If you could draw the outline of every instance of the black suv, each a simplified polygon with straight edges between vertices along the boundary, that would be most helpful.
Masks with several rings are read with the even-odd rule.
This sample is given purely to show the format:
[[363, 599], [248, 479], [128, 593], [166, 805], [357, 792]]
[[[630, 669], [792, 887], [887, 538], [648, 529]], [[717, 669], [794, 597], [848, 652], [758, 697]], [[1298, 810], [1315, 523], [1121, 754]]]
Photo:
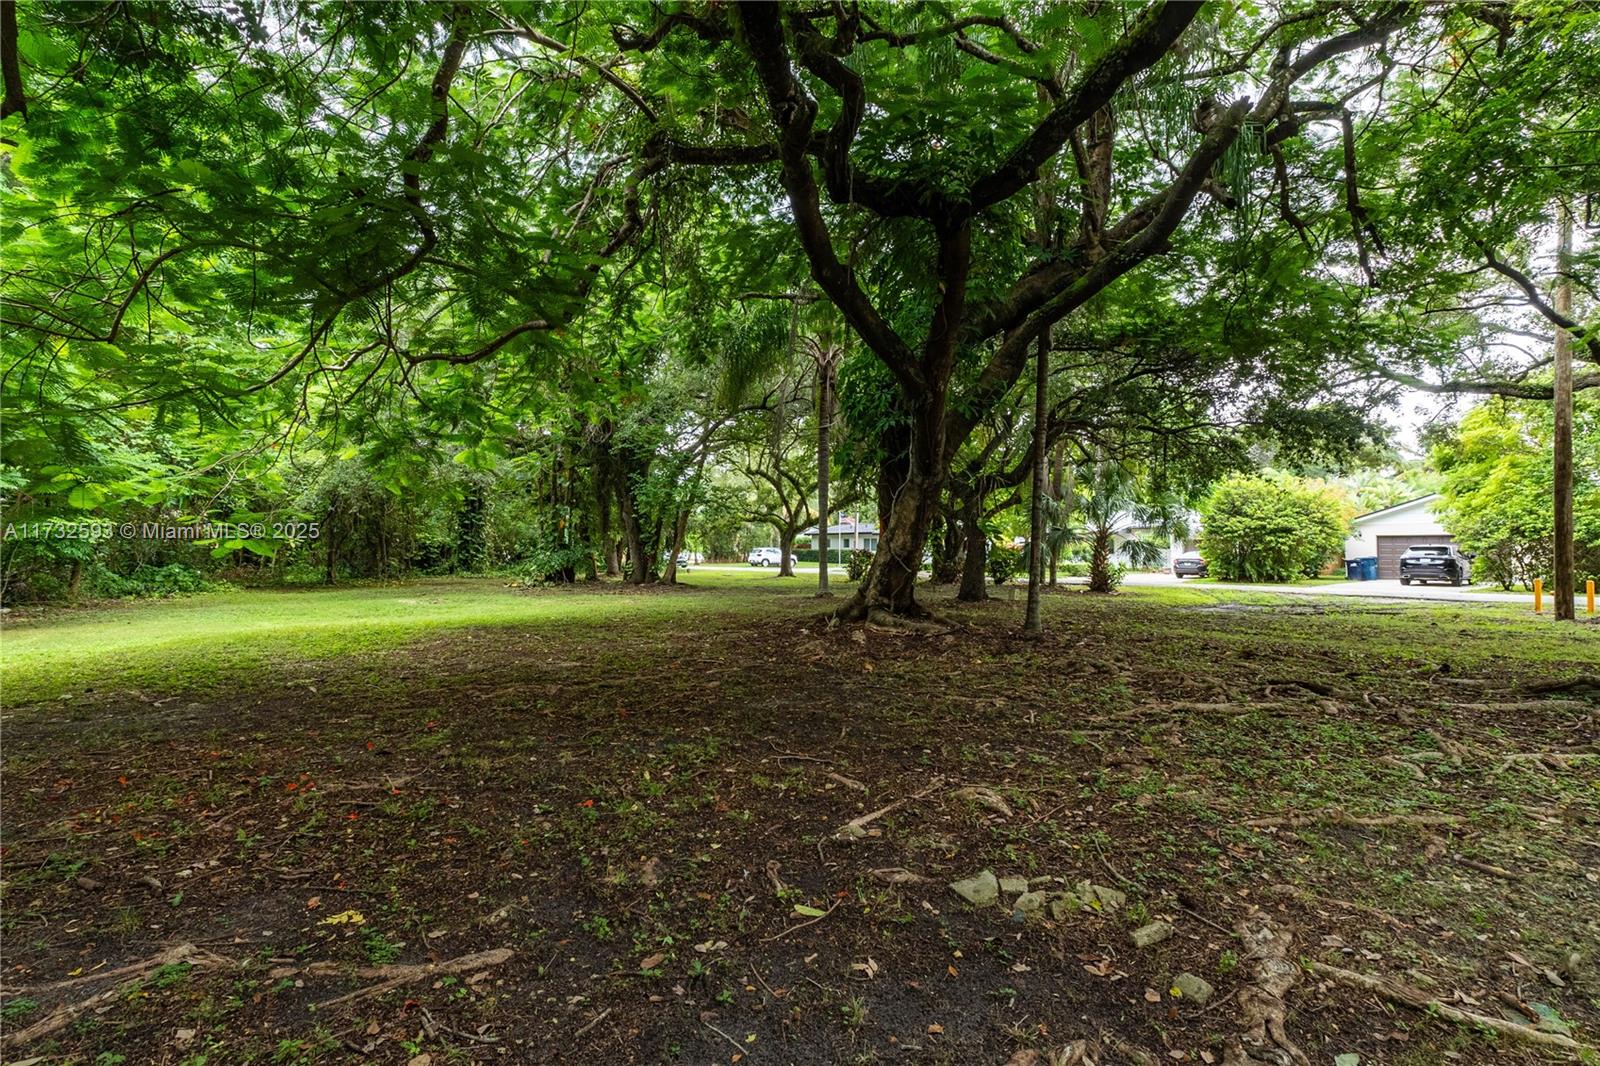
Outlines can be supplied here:
[[1451, 544], [1435, 544], [1431, 545], [1411, 545], [1402, 555], [1399, 562], [1399, 580], [1402, 585], [1426, 581], [1446, 581], [1458, 587], [1470, 582], [1471, 557], [1464, 554]]

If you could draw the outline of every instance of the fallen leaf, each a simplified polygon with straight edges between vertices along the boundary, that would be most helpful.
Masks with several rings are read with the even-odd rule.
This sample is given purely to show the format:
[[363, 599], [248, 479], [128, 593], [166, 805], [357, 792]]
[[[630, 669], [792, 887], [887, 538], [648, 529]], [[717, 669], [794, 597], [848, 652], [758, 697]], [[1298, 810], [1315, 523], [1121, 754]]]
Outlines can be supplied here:
[[640, 970], [643, 971], [654, 969], [660, 966], [665, 960], [665, 954], [659, 953], [645, 957], [640, 963]]
[[340, 925], [345, 924], [362, 925], [367, 920], [361, 912], [353, 910], [347, 910], [324, 918], [320, 924], [325, 925]]

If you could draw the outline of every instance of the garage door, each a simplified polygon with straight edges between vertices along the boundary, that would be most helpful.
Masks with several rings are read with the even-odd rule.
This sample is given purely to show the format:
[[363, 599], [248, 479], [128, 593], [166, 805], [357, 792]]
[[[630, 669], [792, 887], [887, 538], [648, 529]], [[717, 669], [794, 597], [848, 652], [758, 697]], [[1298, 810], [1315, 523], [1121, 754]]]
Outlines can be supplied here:
[[1379, 577], [1385, 579], [1395, 579], [1399, 577], [1399, 559], [1406, 549], [1415, 544], [1434, 544], [1453, 543], [1454, 537], [1443, 534], [1419, 534], [1407, 536], [1387, 536], [1381, 535], [1377, 537], [1377, 553], [1379, 561]]

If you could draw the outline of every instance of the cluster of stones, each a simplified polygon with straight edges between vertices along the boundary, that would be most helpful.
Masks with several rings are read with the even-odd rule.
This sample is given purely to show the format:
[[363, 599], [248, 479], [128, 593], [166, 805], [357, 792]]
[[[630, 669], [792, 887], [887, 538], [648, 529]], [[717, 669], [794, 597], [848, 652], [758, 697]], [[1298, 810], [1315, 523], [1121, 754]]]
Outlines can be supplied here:
[[[995, 906], [1010, 898], [1012, 921], [1025, 922], [1047, 917], [1060, 922], [1079, 914], [1113, 915], [1126, 904], [1126, 894], [1117, 889], [1095, 884], [1086, 879], [1069, 886], [1064, 878], [1048, 876], [1029, 878], [1018, 876], [997, 877], [991, 870], [983, 870], [973, 876], [949, 883], [951, 891], [976, 907]], [[1185, 972], [1173, 979], [1168, 994], [1199, 1006], [1205, 1004], [1213, 993], [1213, 986], [1195, 974]], [[1130, 931], [1129, 940], [1135, 948], [1148, 948], [1170, 938], [1176, 931], [1170, 922], [1156, 920]]]
[[971, 877], [953, 882], [949, 886], [952, 891], [975, 906], [984, 907], [1000, 904], [1003, 896], [1012, 898], [1012, 918], [1019, 922], [1048, 915], [1055, 920], [1063, 920], [1081, 911], [1110, 915], [1121, 909], [1126, 902], [1126, 895], [1119, 890], [1083, 880], [1069, 887], [1063, 878], [1048, 876], [1029, 878], [1018, 876], [997, 877], [992, 871], [984, 870]]

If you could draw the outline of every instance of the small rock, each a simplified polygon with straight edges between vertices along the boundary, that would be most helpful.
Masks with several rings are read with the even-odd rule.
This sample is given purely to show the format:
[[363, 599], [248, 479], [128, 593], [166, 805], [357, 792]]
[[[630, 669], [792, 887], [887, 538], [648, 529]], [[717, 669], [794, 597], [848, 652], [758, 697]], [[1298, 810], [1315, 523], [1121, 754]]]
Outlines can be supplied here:
[[92, 878], [85, 876], [79, 876], [74, 879], [77, 886], [87, 891], [92, 891], [101, 888], [101, 882]]
[[1012, 916], [1014, 920], [1025, 921], [1042, 915], [1047, 901], [1047, 894], [1041, 891], [1023, 893], [1015, 900]]
[[1213, 987], [1203, 979], [1191, 973], [1180, 973], [1174, 980], [1171, 989], [1171, 994], [1192, 1002], [1197, 1006], [1203, 1006], [1213, 994]]
[[1174, 933], [1174, 928], [1170, 923], [1157, 920], [1132, 931], [1129, 935], [1131, 941], [1135, 947], [1142, 948], [1148, 947], [1168, 939]]
[[1126, 903], [1126, 894], [1119, 890], [1105, 886], [1095, 885], [1084, 879], [1077, 887], [1077, 895], [1083, 906], [1105, 913], [1114, 913]]
[[1028, 892], [1029, 884], [1026, 878], [1018, 876], [1006, 876], [999, 879], [1000, 888], [1002, 892], [1012, 895], [1018, 895]]
[[976, 906], [987, 906], [995, 904], [999, 897], [999, 883], [995, 875], [990, 870], [984, 870], [972, 877], [950, 883], [949, 888], [964, 899]]
[[1078, 897], [1069, 893], [1064, 893], [1056, 896], [1050, 900], [1049, 911], [1051, 918], [1057, 921], [1061, 921], [1075, 914], [1082, 909], [1082, 904]]
[[174, 1043], [178, 1046], [182, 1046], [192, 1042], [196, 1035], [197, 1030], [190, 1028], [179, 1028], [174, 1031]]

